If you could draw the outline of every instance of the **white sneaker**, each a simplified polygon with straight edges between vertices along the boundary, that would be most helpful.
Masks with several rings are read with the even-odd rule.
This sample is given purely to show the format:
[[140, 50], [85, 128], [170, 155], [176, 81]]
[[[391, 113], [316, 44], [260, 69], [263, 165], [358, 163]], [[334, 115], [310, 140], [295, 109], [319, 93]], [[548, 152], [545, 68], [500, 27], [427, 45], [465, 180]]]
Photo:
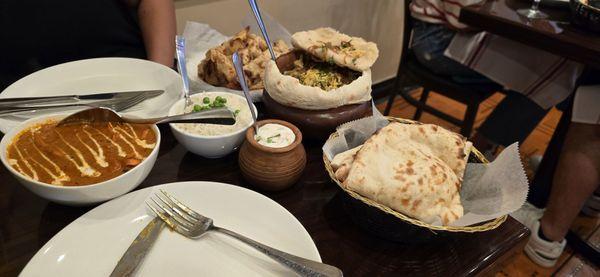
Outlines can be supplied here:
[[511, 216], [529, 229], [532, 230], [535, 222], [539, 220], [542, 216], [545, 210], [536, 207], [528, 202], [524, 202], [526, 203], [518, 210], [510, 214]]
[[524, 250], [528, 257], [537, 264], [544, 267], [550, 267], [554, 266], [561, 255], [566, 245], [566, 240], [564, 239], [560, 242], [547, 241], [539, 237], [539, 231], [540, 225], [539, 220], [542, 216], [544, 212], [544, 209], [540, 209], [527, 202], [520, 209], [510, 214], [514, 218], [522, 224], [526, 226], [531, 231], [531, 235], [527, 244]]
[[593, 217], [600, 218], [600, 198], [597, 194], [593, 194], [586, 202], [583, 207], [582, 210], [583, 213], [591, 217]]
[[531, 235], [527, 244], [524, 249], [524, 251], [531, 260], [537, 264], [543, 267], [553, 267], [556, 263], [560, 257], [566, 245], [566, 238], [559, 242], [553, 241], [548, 241], [543, 239], [539, 237], [539, 231], [540, 225], [539, 220], [534, 223], [533, 229], [531, 229]]

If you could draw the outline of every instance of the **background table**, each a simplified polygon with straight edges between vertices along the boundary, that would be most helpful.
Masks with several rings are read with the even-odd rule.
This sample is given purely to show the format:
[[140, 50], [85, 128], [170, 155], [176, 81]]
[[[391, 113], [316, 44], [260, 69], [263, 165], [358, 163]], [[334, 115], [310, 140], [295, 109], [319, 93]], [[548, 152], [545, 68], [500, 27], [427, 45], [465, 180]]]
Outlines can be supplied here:
[[521, 0], [488, 0], [483, 5], [476, 7], [466, 7], [461, 10], [459, 21], [476, 28], [508, 38], [585, 64], [600, 69], [600, 35], [588, 32], [570, 24], [570, 13], [568, 9], [542, 7], [541, 10], [550, 15], [549, 19], [529, 19], [519, 15], [515, 10], [531, 7], [531, 1]]
[[[483, 233], [467, 234], [453, 234], [427, 244], [415, 245], [405, 245], [384, 240], [369, 235], [353, 224], [342, 208], [340, 189], [332, 182], [324, 169], [320, 144], [306, 143], [308, 165], [299, 183], [289, 190], [277, 193], [263, 193], [288, 209], [304, 226], [313, 238], [324, 262], [335, 265], [342, 269], [346, 276], [366, 276], [408, 274], [434, 276], [460, 276], [495, 271], [499, 265], [517, 251], [521, 251], [528, 233], [526, 228], [511, 218], [495, 230]], [[54, 235], [76, 218], [92, 208], [68, 207], [47, 202], [28, 191], [13, 178], [5, 168], [0, 167], [0, 276], [17, 275], [35, 253]], [[200, 180], [223, 182], [248, 187], [247, 183], [243, 180], [237, 165], [237, 153], [215, 160], [205, 159], [187, 152], [173, 137], [169, 129], [160, 127], [163, 138], [155, 167], [140, 188], [177, 181]]]
[[[516, 10], [529, 7], [532, 2], [523, 0], [488, 0], [480, 7], [466, 7], [461, 10], [460, 21], [476, 28], [508, 38], [585, 64], [589, 71], [584, 78], [594, 78], [597, 83], [597, 70], [600, 70], [600, 35], [586, 31], [570, 23], [570, 11], [566, 9], [544, 7], [540, 9], [549, 15], [549, 19], [528, 19], [517, 14]], [[572, 99], [569, 98], [567, 107], [544, 155], [535, 177], [531, 183], [530, 195], [528, 201], [544, 207], [550, 193], [553, 175], [556, 170], [559, 156], [571, 119]], [[596, 250], [570, 230], [566, 237], [570, 247], [577, 253], [582, 254], [587, 260], [599, 265], [600, 259]]]

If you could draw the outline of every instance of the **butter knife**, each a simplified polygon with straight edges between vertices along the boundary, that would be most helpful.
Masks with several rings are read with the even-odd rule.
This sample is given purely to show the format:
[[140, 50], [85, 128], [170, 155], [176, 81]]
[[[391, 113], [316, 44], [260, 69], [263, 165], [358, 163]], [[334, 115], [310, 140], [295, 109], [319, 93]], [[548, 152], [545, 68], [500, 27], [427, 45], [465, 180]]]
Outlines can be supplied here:
[[148, 252], [160, 233], [165, 224], [159, 217], [155, 217], [152, 221], [150, 221], [142, 231], [138, 235], [123, 255], [110, 275], [111, 277], [132, 276], [135, 271]]
[[9, 98], [0, 98], [0, 107], [11, 106], [15, 107], [22, 105], [29, 107], [29, 105], [42, 104], [48, 104], [69, 103], [81, 101], [104, 100], [104, 101], [109, 100], [125, 99], [142, 95], [146, 98], [152, 98], [164, 93], [164, 90], [143, 90], [141, 91], [127, 91], [121, 92], [101, 93], [81, 95], [48, 96], [46, 97], [31, 97]]

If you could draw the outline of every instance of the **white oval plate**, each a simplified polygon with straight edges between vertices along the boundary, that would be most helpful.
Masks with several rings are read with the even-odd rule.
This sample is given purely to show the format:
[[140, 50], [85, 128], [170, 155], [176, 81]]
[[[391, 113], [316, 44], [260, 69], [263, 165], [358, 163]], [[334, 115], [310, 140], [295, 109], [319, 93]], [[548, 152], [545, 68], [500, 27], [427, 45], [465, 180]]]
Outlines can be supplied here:
[[[286, 252], [317, 261], [321, 261], [318, 251], [310, 236], [297, 219], [284, 208], [272, 200], [256, 192], [236, 186], [219, 183], [198, 181], [166, 184], [133, 192], [96, 207], [67, 226], [42, 247], [21, 272], [21, 276], [108, 276], [123, 254], [137, 235], [153, 217], [152, 212], [145, 207], [144, 202], [153, 192], [163, 188], [198, 212], [213, 219], [217, 226], [224, 227]], [[211, 232], [196, 240], [188, 239], [165, 227], [136, 273], [137, 276], [290, 276], [292, 272], [255, 250], [236, 240], [216, 232]]]
[[[138, 90], [149, 90], [164, 89], [165, 93], [141, 103], [124, 111], [125, 114], [142, 117], [151, 117], [166, 116], [171, 105], [181, 98], [182, 94], [180, 77], [178, 73], [163, 65], [145, 60], [129, 58], [98, 58], [71, 62], [58, 65], [35, 72], [19, 80], [8, 87], [0, 94], [0, 98], [28, 97], [99, 93]], [[41, 112], [4, 116], [0, 117], [0, 131], [6, 133], [12, 128], [27, 119], [41, 115]], [[57, 113], [64, 113], [63, 109]], [[49, 114], [47, 111], [42, 114]]]

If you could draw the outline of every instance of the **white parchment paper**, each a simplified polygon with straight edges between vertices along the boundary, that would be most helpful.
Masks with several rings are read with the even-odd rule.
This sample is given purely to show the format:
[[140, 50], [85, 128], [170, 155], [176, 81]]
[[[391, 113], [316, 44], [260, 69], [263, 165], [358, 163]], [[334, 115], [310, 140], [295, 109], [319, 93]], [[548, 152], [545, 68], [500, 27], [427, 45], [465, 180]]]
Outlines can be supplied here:
[[[518, 144], [514, 143], [503, 150], [497, 158], [489, 164], [471, 163], [467, 164], [463, 183], [461, 187], [461, 202], [464, 208], [464, 216], [453, 222], [451, 226], [467, 226], [487, 221], [513, 212], [520, 208], [526, 200], [528, 189], [528, 182], [519, 155]], [[344, 124], [338, 127], [337, 131], [339, 135], [336, 139], [330, 140], [322, 147], [327, 158], [331, 161], [335, 155], [362, 144], [374, 133], [389, 123], [386, 118], [377, 113], [373, 116], [364, 118]], [[431, 225], [441, 225], [440, 221]]]
[[[197, 66], [205, 57], [205, 53], [210, 49], [219, 45], [229, 39], [232, 34], [224, 35], [207, 24], [189, 21], [187, 21], [182, 35], [186, 40], [186, 66], [190, 83], [191, 94], [208, 91], [224, 91], [243, 95], [242, 90], [234, 90], [223, 87], [217, 87], [207, 83], [197, 76]], [[291, 48], [291, 35], [283, 26], [273, 19], [267, 13], [261, 13], [266, 27], [269, 33], [269, 37], [273, 43], [282, 38]], [[252, 14], [249, 14], [241, 23], [240, 30], [250, 25], [250, 32], [262, 37], [262, 35]], [[250, 92], [254, 102], [261, 101], [262, 97], [262, 90], [252, 90]]]

